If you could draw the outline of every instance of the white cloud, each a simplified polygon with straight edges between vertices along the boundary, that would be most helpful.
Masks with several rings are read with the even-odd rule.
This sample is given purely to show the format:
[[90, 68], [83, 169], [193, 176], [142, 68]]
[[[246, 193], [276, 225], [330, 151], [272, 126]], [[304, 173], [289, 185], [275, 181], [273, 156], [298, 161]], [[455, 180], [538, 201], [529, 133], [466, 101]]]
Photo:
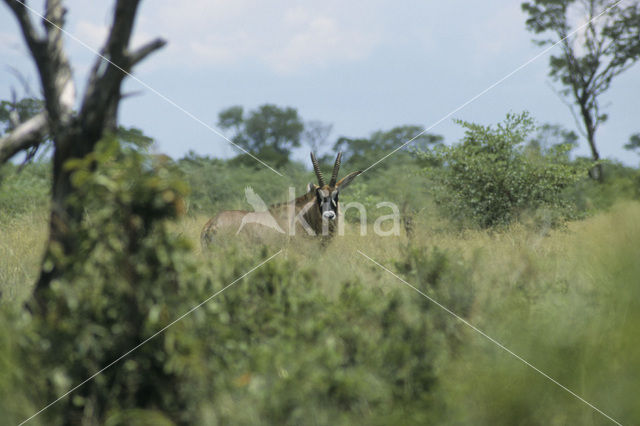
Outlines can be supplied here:
[[368, 55], [380, 40], [379, 27], [358, 19], [361, 12], [359, 7], [348, 7], [336, 2], [301, 2], [293, 5], [285, 1], [264, 2], [256, 0], [214, 1], [194, 0], [188, 7], [176, 6], [175, 2], [164, 0], [151, 3], [141, 14], [140, 27], [147, 33], [158, 33], [169, 40], [168, 56], [173, 63], [190, 66], [233, 65], [243, 61], [252, 61], [265, 65], [277, 73], [294, 73], [309, 67], [328, 66], [360, 60]]
[[75, 26], [74, 36], [90, 47], [94, 50], [99, 50], [103, 43], [107, 35], [107, 26], [104, 24], [97, 24], [89, 20], [81, 19]]
[[367, 56], [379, 40], [375, 35], [341, 25], [335, 18], [328, 16], [312, 16], [299, 11], [295, 11], [284, 18], [287, 24], [285, 42], [278, 48], [266, 53], [263, 58], [274, 70], [284, 73], [295, 71], [300, 67], [311, 66], [325, 66], [337, 62], [350, 62], [359, 60]]

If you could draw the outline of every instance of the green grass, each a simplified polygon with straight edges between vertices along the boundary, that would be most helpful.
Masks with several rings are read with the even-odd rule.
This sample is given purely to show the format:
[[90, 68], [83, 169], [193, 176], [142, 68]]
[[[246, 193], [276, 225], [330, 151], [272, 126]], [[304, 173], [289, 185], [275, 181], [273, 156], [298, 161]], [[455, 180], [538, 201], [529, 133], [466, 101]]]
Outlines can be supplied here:
[[[298, 405], [287, 417], [278, 418], [271, 410], [301, 403], [296, 394], [309, 397], [323, 391], [311, 373], [317, 369], [321, 381], [341, 371], [319, 373], [331, 363], [324, 358], [305, 358], [304, 350], [313, 351], [295, 328], [265, 329], [266, 337], [254, 336], [260, 358], [248, 348], [246, 373], [232, 367], [215, 372], [226, 383], [202, 409], [202, 419], [255, 423], [302, 421], [302, 414], [316, 413], [316, 423], [344, 423], [435, 422], [447, 424], [609, 424], [607, 419], [480, 335], [458, 322], [358, 253], [363, 252], [454, 309], [459, 307], [467, 320], [623, 424], [636, 424], [640, 419], [640, 409], [636, 401], [640, 388], [640, 242], [640, 203], [626, 202], [562, 229], [548, 230], [517, 224], [501, 232], [448, 230], [441, 220], [423, 214], [416, 218], [416, 232], [410, 241], [406, 236], [379, 238], [370, 229], [367, 236], [360, 236], [351, 224], [345, 237], [337, 238], [324, 248], [311, 238], [275, 239], [269, 252], [284, 248], [273, 267], [275, 272], [288, 263], [304, 273], [307, 284], [292, 282], [291, 298], [311, 305], [317, 316], [303, 319], [348, 327], [351, 321], [359, 332], [367, 331], [378, 344], [384, 344], [377, 321], [391, 298], [401, 300], [399, 316], [403, 324], [415, 324], [421, 315], [434, 315], [433, 324], [443, 336], [429, 337], [429, 347], [447, 346], [427, 363], [437, 378], [436, 392], [431, 393], [426, 417], [421, 417], [420, 405], [390, 406], [392, 400], [379, 380], [384, 377], [366, 369], [381, 365], [373, 359], [376, 349], [362, 359], [360, 369], [345, 368], [342, 384], [347, 395], [362, 393], [361, 401], [348, 400], [344, 413], [333, 402], [313, 399], [313, 406]], [[45, 213], [23, 214], [0, 222], [0, 287], [3, 304], [18, 304], [27, 296], [36, 277], [46, 234]], [[262, 248], [247, 240], [232, 242], [224, 249], [200, 252], [199, 233], [207, 218], [204, 214], [186, 217], [174, 225], [174, 231], [191, 239], [193, 255], [204, 276], [225, 275], [230, 283], [236, 258], [255, 256]], [[262, 275], [256, 274], [232, 287], [211, 306], [210, 327], [218, 327], [226, 303], [241, 303], [246, 294], [259, 310], [262, 299], [250, 295]], [[446, 253], [447, 272], [428, 285], [429, 274], [438, 270], [437, 253]], [[359, 290], [352, 302], [345, 302], [347, 283], [354, 283]], [[280, 363], [273, 377], [268, 374], [272, 367], [260, 359]], [[471, 297], [471, 306], [456, 303], [467, 294]], [[411, 343], [392, 335], [394, 346]], [[214, 374], [203, 365], [203, 375]], [[233, 346], [233, 334], [224, 341]], [[259, 311], [255, 315], [280, 315]], [[242, 330], [242, 324], [235, 324], [233, 330]], [[379, 350], [393, 354], [392, 347]]]
[[47, 228], [46, 223], [47, 217], [45, 212], [35, 212], [0, 219], [0, 291], [2, 295], [1, 303], [18, 303], [28, 297], [39, 270], [42, 252], [47, 238]]

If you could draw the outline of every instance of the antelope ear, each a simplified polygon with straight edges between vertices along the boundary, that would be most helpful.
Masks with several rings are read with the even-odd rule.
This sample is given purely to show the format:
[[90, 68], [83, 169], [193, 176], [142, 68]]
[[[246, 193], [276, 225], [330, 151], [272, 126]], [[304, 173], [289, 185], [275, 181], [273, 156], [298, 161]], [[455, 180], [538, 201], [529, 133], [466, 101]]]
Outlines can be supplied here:
[[307, 193], [310, 192], [315, 191], [316, 185], [315, 186], [312, 182], [308, 183], [307, 188]]
[[355, 177], [362, 173], [362, 171], [356, 171], [349, 174], [336, 183], [336, 187], [341, 190], [345, 188], [352, 182]]

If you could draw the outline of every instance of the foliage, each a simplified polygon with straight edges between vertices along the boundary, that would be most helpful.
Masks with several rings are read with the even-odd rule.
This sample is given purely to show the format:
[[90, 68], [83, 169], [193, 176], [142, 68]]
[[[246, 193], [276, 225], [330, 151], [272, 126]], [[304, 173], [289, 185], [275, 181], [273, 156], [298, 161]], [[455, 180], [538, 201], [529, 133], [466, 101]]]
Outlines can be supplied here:
[[[636, 285], [640, 267], [640, 246], [636, 242], [640, 235], [637, 216], [640, 212], [640, 203], [619, 204], [611, 211], [572, 225], [569, 231], [553, 232], [547, 237], [525, 235], [513, 229], [501, 236], [466, 238], [460, 243], [482, 246], [474, 276], [482, 282], [475, 286], [476, 301], [472, 323], [515, 353], [622, 424], [636, 424], [640, 418], [636, 394], [640, 380], [640, 353], [633, 337], [640, 332], [640, 286]], [[448, 423], [465, 425], [528, 424], [562, 425], [567, 424], [603, 425], [611, 422], [571, 394], [552, 383], [481, 336], [471, 332], [465, 339], [464, 350], [441, 371], [442, 389], [448, 401]]]
[[[72, 229], [81, 245], [73, 256], [55, 259], [57, 265], [64, 265], [64, 273], [46, 289], [43, 298], [46, 302], [42, 310], [38, 309], [23, 330], [21, 348], [25, 371], [40, 371], [39, 377], [33, 379], [30, 398], [42, 405], [56, 398], [72, 386], [79, 383], [151, 335], [185, 303], [187, 290], [179, 275], [180, 270], [188, 266], [185, 259], [189, 251], [189, 243], [168, 231], [166, 221], [177, 217], [181, 211], [181, 198], [185, 193], [185, 187], [175, 176], [169, 164], [159, 164], [137, 151], [122, 149], [116, 138], [100, 143], [91, 155], [66, 164], [72, 172], [75, 202], [81, 202], [86, 209], [86, 217], [78, 229]], [[160, 406], [175, 420], [186, 421], [188, 401], [183, 395], [163, 391], [180, 385], [182, 378], [168, 366], [170, 359], [162, 350], [166, 344], [164, 335], [145, 344], [137, 353], [135, 359], [124, 359], [120, 368], [106, 371], [46, 412], [44, 416], [61, 424], [103, 421], [116, 412], [135, 408], [147, 410]]]
[[[636, 2], [611, 7], [609, 2], [602, 0], [588, 0], [584, 6], [577, 0], [535, 0], [522, 3], [522, 10], [529, 15], [526, 22], [527, 29], [537, 34], [541, 34], [551, 31], [562, 37], [566, 37], [571, 29], [570, 14], [571, 7], [582, 8], [582, 12], [594, 21], [588, 24], [584, 32], [585, 36], [584, 43], [585, 50], [582, 56], [577, 53], [576, 48], [565, 42], [562, 56], [550, 56], [550, 75], [570, 87], [575, 87], [582, 76], [592, 75], [592, 82], [585, 81], [583, 89], [592, 88], [595, 92], [589, 96], [594, 96], [608, 89], [613, 78], [625, 70], [640, 58], [640, 40], [636, 36], [640, 28], [640, 5]], [[544, 39], [538, 41], [541, 45], [552, 44], [557, 41]], [[602, 13], [602, 18], [595, 20]], [[566, 89], [567, 95], [570, 89]]]
[[143, 131], [135, 127], [127, 128], [123, 126], [119, 126], [116, 132], [116, 136], [122, 145], [135, 149], [139, 149], [146, 150], [150, 148], [154, 141], [152, 138], [144, 134]]
[[0, 167], [0, 209], [1, 213], [0, 220], [6, 218], [28, 213], [48, 205], [51, 177], [51, 166], [47, 162], [39, 161], [35, 161], [20, 167], [8, 162]]
[[[443, 136], [423, 133], [423, 127], [412, 125], [404, 125], [395, 127], [387, 131], [380, 130], [373, 133], [367, 138], [356, 138], [340, 137], [333, 146], [334, 151], [344, 151], [344, 161], [349, 163], [354, 168], [364, 169], [370, 166], [376, 161], [410, 141], [413, 141], [380, 164], [383, 169], [392, 163], [399, 164], [410, 161], [409, 149], [419, 149], [425, 152], [432, 145], [441, 143]], [[330, 155], [324, 160], [327, 162], [331, 161]]]
[[565, 145], [556, 146], [546, 152], [533, 152], [525, 149], [525, 143], [534, 126], [532, 118], [526, 113], [508, 115], [504, 122], [494, 128], [462, 121], [457, 122], [466, 129], [464, 139], [457, 145], [451, 147], [441, 146], [432, 153], [422, 154], [428, 158], [435, 158], [434, 163], [441, 163], [443, 167], [429, 167], [424, 170], [433, 181], [433, 192], [437, 202], [450, 217], [468, 221], [480, 227], [488, 227], [510, 223], [522, 212], [543, 207], [559, 209], [567, 214], [569, 206], [562, 197], [562, 191], [580, 178], [580, 169], [567, 160], [566, 151], [572, 147]]
[[[180, 216], [181, 175], [226, 174], [225, 162], [193, 156], [174, 164], [111, 141], [99, 145], [97, 154], [71, 165], [80, 196], [88, 200], [86, 218], [78, 231], [84, 247], [48, 293], [48, 313], [30, 315], [6, 302], [0, 310], [0, 409], [6, 422], [15, 425], [214, 294], [218, 295], [34, 419], [34, 424], [208, 424], [305, 423], [310, 417], [318, 424], [485, 424], [506, 423], [563, 424], [574, 418], [581, 424], [600, 420], [591, 410], [490, 343], [449, 314], [355, 252], [356, 247], [372, 256], [407, 282], [502, 343], [625, 424], [639, 417], [635, 397], [640, 371], [633, 338], [637, 333], [637, 289], [629, 284], [637, 274], [638, 204], [614, 208], [611, 212], [569, 225], [570, 232], [552, 232], [545, 238], [516, 226], [501, 234], [470, 230], [461, 235], [416, 227], [414, 239], [342, 237], [321, 249], [314, 240], [290, 241], [282, 253], [224, 291], [219, 292], [277, 250], [238, 242], [204, 257], [190, 249], [206, 217]], [[355, 196], [379, 196], [395, 187], [395, 196], [423, 203], [426, 181], [415, 163], [387, 168], [350, 188]], [[525, 133], [517, 151], [527, 159], [549, 158], [554, 146], [540, 153], [528, 149]], [[32, 240], [32, 216], [21, 215], [25, 235], [13, 244]], [[266, 180], [248, 167], [237, 172], [236, 178]], [[630, 171], [610, 169], [613, 183]], [[26, 250], [26, 257], [34, 257], [36, 270], [39, 253]], [[415, 215], [429, 221], [428, 213], [420, 210]], [[594, 320], [585, 327], [585, 314]]]
[[[389, 215], [392, 211], [387, 207], [379, 207], [379, 203], [390, 202], [398, 207], [403, 225], [407, 225], [419, 213], [431, 207], [428, 186], [423, 175], [421, 166], [412, 158], [407, 158], [404, 164], [398, 164], [378, 169], [373, 173], [362, 174], [347, 190], [348, 195], [344, 199], [341, 209], [344, 211], [347, 204], [352, 201], [362, 204], [365, 208], [367, 216], [367, 223], [372, 224], [380, 215]], [[359, 222], [361, 218], [357, 209], [348, 209], [345, 213], [346, 220], [353, 223]], [[402, 182], [401, 186], [397, 182]]]
[[624, 145], [624, 148], [631, 151], [637, 151], [638, 154], [640, 154], [640, 133], [637, 133], [630, 136], [629, 141], [628, 143]]
[[238, 164], [233, 159], [227, 161], [200, 156], [193, 153], [189, 153], [177, 163], [191, 189], [191, 193], [187, 200], [189, 213], [205, 212], [210, 215], [219, 210], [240, 209], [248, 208], [244, 195], [246, 186], [251, 186], [267, 204], [283, 202], [289, 198], [288, 187], [292, 185], [296, 190], [296, 196], [302, 195], [307, 182], [313, 180], [312, 173], [306, 170], [300, 163], [290, 163], [280, 168], [285, 178], [274, 177], [273, 172], [263, 167], [256, 169], [254, 164]]
[[[351, 424], [363, 420], [386, 423], [401, 420], [419, 422], [436, 418], [438, 414], [434, 364], [447, 353], [447, 336], [437, 329], [436, 315], [420, 301], [410, 297], [398, 288], [383, 296], [358, 279], [339, 283], [335, 298], [319, 283], [320, 272], [313, 263], [306, 265], [278, 258], [256, 271], [242, 289], [224, 292], [219, 299], [204, 308], [208, 315], [193, 319], [199, 323], [188, 325], [193, 340], [208, 342], [203, 359], [197, 361], [202, 377], [210, 378], [197, 386], [211, 403], [203, 423], [256, 423], [299, 424], [313, 416], [317, 423]], [[250, 263], [231, 265], [237, 275], [250, 267]], [[451, 264], [434, 273], [447, 275], [458, 266]], [[428, 259], [430, 255], [423, 252], [419, 258]], [[432, 284], [425, 282], [420, 285], [427, 288]]]
[[[640, 171], [613, 161], [603, 161], [602, 165], [604, 172], [607, 176], [607, 180], [601, 183], [586, 179], [581, 179], [572, 187], [567, 190], [564, 195], [569, 202], [576, 206], [577, 210], [582, 216], [609, 209], [621, 200], [635, 200], [640, 199]], [[585, 159], [576, 159], [586, 165], [590, 162]]]
[[[235, 144], [243, 148], [267, 163], [272, 163], [277, 167], [284, 165], [288, 160], [292, 148], [300, 146], [301, 137], [304, 129], [304, 125], [295, 108], [289, 107], [281, 107], [271, 104], [265, 104], [246, 114], [241, 106], [234, 106], [221, 111], [218, 116], [218, 124], [222, 129], [234, 131], [231, 139]], [[238, 161], [250, 164], [255, 166], [255, 160], [248, 158], [246, 154], [239, 156]]]
[[[245, 208], [244, 187], [251, 184], [267, 203], [286, 200], [286, 183], [268, 170], [191, 154], [177, 161], [145, 152], [151, 139], [133, 129], [126, 140], [119, 133], [100, 143], [89, 157], [68, 163], [77, 200], [84, 206], [84, 221], [73, 231], [81, 245], [73, 256], [57, 259], [65, 271], [43, 295], [45, 311], [26, 312], [22, 307], [40, 262], [50, 177], [49, 165], [35, 161], [16, 174], [17, 165], [4, 165], [0, 194], [0, 334], [0, 410], [6, 423], [17, 424], [203, 302], [207, 302], [34, 418], [33, 424], [302, 424], [312, 419], [317, 424], [535, 424], [598, 423], [597, 414], [505, 353], [433, 303], [356, 253], [363, 250], [418, 290], [471, 323], [622, 422], [630, 425], [640, 416], [635, 399], [640, 368], [633, 338], [638, 332], [637, 286], [630, 285], [638, 274], [638, 204], [617, 202], [640, 196], [638, 170], [603, 161], [608, 180], [603, 185], [579, 176], [593, 163], [568, 157], [576, 136], [556, 125], [541, 126], [536, 133], [528, 114], [510, 115], [497, 128], [462, 122], [467, 135], [453, 147], [438, 146], [414, 160], [405, 152], [375, 173], [365, 173], [351, 186], [342, 202], [359, 201], [366, 205], [370, 223], [384, 210], [375, 208], [380, 201], [392, 201], [420, 225], [400, 237], [354, 236], [352, 232], [323, 246], [311, 239], [287, 240], [280, 254], [241, 280], [237, 279], [280, 249], [239, 239], [202, 254], [192, 248], [207, 217], [220, 209]], [[584, 218], [559, 231], [534, 232], [516, 223], [500, 232], [477, 230], [450, 233], [445, 219], [434, 223], [428, 191], [448, 214], [484, 226], [510, 223], [528, 209], [565, 218], [574, 204]], [[314, 175], [301, 164], [289, 162], [282, 170], [299, 191]], [[587, 326], [579, 318], [593, 318]]]
[[[554, 33], [561, 42], [561, 55], [550, 55], [550, 69], [549, 74], [552, 78], [561, 82], [564, 87], [561, 93], [577, 105], [584, 129], [583, 133], [590, 145], [593, 159], [598, 161], [599, 157], [595, 141], [595, 134], [600, 124], [606, 121], [607, 115], [599, 109], [599, 96], [608, 90], [614, 78], [633, 65], [640, 57], [640, 4], [636, 1], [612, 5], [606, 0], [536, 0], [522, 3], [522, 9], [528, 15], [526, 23], [527, 29], [536, 34]], [[575, 14], [582, 14], [581, 18], [587, 23], [581, 30], [578, 37], [569, 37], [572, 24], [570, 20]], [[553, 45], [557, 40], [549, 39], [536, 40], [541, 45]], [[602, 180], [601, 166], [597, 165], [592, 176]]]
[[[44, 106], [44, 102], [40, 99], [27, 97], [15, 102], [6, 100], [0, 101], [0, 134], [11, 132], [14, 128], [14, 118], [17, 123], [21, 123], [31, 118], [43, 110]], [[12, 114], [16, 115], [12, 118]]]
[[[41, 415], [45, 424], [86, 423], [122, 424], [131, 422], [173, 424], [245, 423], [260, 420], [274, 423], [299, 423], [313, 415], [321, 422], [352, 423], [363, 416], [370, 419], [429, 421], [439, 415], [434, 364], [445, 357], [451, 337], [438, 329], [442, 320], [423, 303], [397, 289], [383, 297], [358, 279], [342, 282], [335, 297], [319, 286], [320, 266], [278, 258], [255, 271], [241, 289], [231, 289], [158, 336], [153, 334], [198, 303], [219, 292], [267, 256], [267, 249], [245, 253], [229, 251], [224, 258], [198, 263], [191, 260], [188, 242], [169, 231], [167, 221], [177, 217], [184, 189], [171, 164], [159, 163], [135, 150], [123, 149], [115, 138], [101, 143], [86, 158], [68, 163], [76, 193], [87, 209], [86, 218], [75, 232], [82, 244], [76, 257], [56, 260], [65, 267], [63, 275], [44, 293], [45, 307], [32, 316], [12, 319], [19, 339], [9, 347], [20, 355], [10, 361], [22, 371], [38, 371], [27, 390], [22, 376], [4, 380], [20, 382], [24, 392], [9, 400], [34, 408], [20, 399], [23, 395], [37, 407], [45, 405], [153, 335], [152, 339], [117, 364], [98, 375]], [[443, 252], [430, 253], [414, 247], [410, 260], [401, 263], [401, 272], [412, 274], [417, 266], [422, 272], [416, 278], [425, 291], [445, 279], [468, 285], [468, 273]]]
[[573, 148], [577, 147], [578, 143], [578, 137], [575, 132], [568, 130], [557, 124], [545, 123], [537, 128], [535, 133], [529, 140], [527, 144], [527, 149], [533, 150], [537, 154], [545, 155], [550, 154], [554, 151], [561, 151], [568, 156]]

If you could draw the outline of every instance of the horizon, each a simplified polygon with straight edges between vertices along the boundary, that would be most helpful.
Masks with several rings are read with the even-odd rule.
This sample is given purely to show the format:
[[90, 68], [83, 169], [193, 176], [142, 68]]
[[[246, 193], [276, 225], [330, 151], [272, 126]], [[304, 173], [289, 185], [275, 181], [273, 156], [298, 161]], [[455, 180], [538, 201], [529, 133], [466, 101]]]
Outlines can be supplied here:
[[[304, 121], [317, 120], [333, 125], [333, 131], [318, 155], [328, 153], [337, 137], [368, 137], [372, 132], [412, 124], [427, 128], [544, 50], [531, 42], [533, 35], [526, 31], [519, 2], [492, 2], [492, 7], [464, 4], [460, 1], [429, 5], [399, 6], [386, 2], [344, 4], [336, 2], [265, 5], [254, 0], [213, 3], [197, 0], [191, 8], [177, 8], [168, 0], [142, 4], [133, 39], [134, 46], [157, 36], [167, 39], [169, 44], [135, 69], [133, 75], [214, 129], [219, 111], [235, 104], [250, 110], [266, 103], [295, 107]], [[442, 135], [447, 145], [460, 140], [464, 131], [452, 121], [456, 118], [486, 125], [500, 123], [508, 112], [529, 111], [539, 124], [558, 124], [579, 134], [579, 145], [573, 155], [590, 156], [587, 143], [579, 132], [569, 109], [555, 92], [561, 87], [548, 78], [549, 54], [544, 55], [427, 132]], [[155, 140], [159, 151], [177, 159], [191, 152], [218, 158], [231, 158], [237, 151], [229, 143], [133, 79], [126, 78], [123, 92], [142, 92], [123, 101], [119, 116], [121, 126], [137, 127]], [[637, 167], [640, 158], [622, 147], [639, 130], [633, 112], [637, 106], [636, 87], [640, 87], [640, 73], [637, 64], [614, 79], [611, 89], [602, 96], [602, 105], [610, 118], [597, 132], [597, 143], [602, 157]], [[8, 64], [25, 75], [34, 92], [39, 92], [38, 80], [13, 17], [3, 5], [0, 57], [6, 68], [2, 72], [2, 99], [10, 98], [11, 89], [21, 86], [7, 68]], [[88, 5], [77, 0], [68, 2], [67, 31], [94, 49], [100, 46], [110, 19], [110, 4]], [[85, 76], [96, 55], [68, 37], [65, 42], [70, 54], [79, 95], [83, 92]], [[307, 162], [307, 147], [293, 149], [292, 160]], [[42, 12], [42, 0], [33, 4], [34, 9]]]

